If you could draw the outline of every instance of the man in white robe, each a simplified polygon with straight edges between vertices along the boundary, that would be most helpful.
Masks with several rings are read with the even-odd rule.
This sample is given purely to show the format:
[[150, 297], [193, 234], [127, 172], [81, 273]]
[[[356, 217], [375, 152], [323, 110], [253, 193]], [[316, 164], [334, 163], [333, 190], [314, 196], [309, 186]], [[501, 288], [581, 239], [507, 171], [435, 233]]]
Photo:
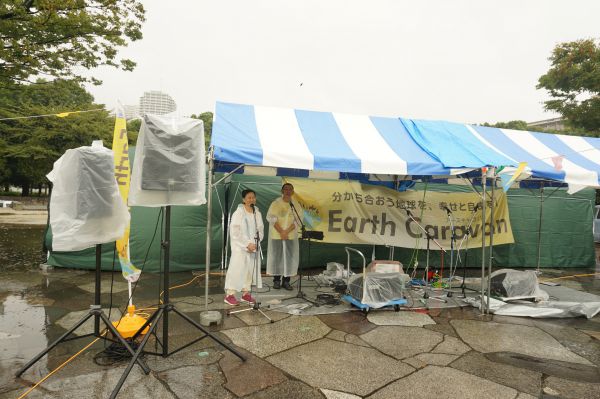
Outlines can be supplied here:
[[267, 220], [270, 224], [269, 233], [269, 243], [267, 253], [267, 274], [273, 275], [273, 289], [279, 289], [282, 287], [287, 290], [292, 290], [290, 283], [290, 277], [297, 274], [299, 259], [299, 244], [300, 228], [301, 224], [298, 218], [303, 216], [303, 210], [297, 202], [292, 200], [292, 196], [294, 192], [293, 184], [287, 183], [282, 186], [282, 196], [272, 202], [267, 213]]

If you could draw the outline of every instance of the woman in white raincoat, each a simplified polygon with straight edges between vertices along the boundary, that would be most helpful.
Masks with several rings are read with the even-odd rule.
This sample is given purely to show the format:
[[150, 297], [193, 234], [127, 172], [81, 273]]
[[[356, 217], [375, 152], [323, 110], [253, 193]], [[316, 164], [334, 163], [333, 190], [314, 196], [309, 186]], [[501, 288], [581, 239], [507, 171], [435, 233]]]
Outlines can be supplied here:
[[[298, 216], [302, 217], [303, 211], [297, 202], [292, 200], [294, 189], [293, 185], [289, 183], [285, 183], [281, 188], [282, 196], [272, 202], [267, 213], [267, 220], [270, 224], [269, 235], [269, 240], [267, 254], [267, 274], [273, 275], [273, 289], [279, 289], [282, 287], [288, 290], [292, 290], [290, 283], [290, 277], [297, 274], [299, 259], [299, 244], [298, 240], [300, 233], [300, 228], [301, 224], [298, 220]], [[281, 279], [283, 275], [283, 284]]]
[[261, 213], [255, 206], [256, 202], [256, 194], [252, 189], [242, 190], [242, 202], [232, 216], [229, 230], [230, 234], [231, 256], [228, 269], [226, 274], [225, 285], [226, 296], [224, 302], [230, 305], [236, 305], [240, 303], [235, 296], [237, 292], [242, 292], [241, 302], [254, 303], [255, 299], [251, 295], [250, 290], [253, 283], [259, 287], [262, 287], [260, 267], [261, 262], [260, 245], [257, 249], [255, 238], [258, 231], [259, 244], [264, 235], [264, 226]]

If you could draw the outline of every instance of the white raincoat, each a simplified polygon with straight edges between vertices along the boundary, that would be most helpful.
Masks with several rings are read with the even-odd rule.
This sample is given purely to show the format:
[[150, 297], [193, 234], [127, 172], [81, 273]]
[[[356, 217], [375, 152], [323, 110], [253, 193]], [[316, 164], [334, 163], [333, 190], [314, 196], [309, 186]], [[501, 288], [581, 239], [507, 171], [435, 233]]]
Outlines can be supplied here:
[[[260, 252], [260, 246], [256, 252], [247, 252], [247, 245], [255, 243], [255, 235], [258, 228], [259, 240], [262, 241], [264, 234], [264, 225], [260, 211], [256, 207], [256, 225], [254, 215], [246, 211], [241, 203], [233, 214], [229, 227], [230, 236], [231, 256], [225, 280], [225, 290], [244, 291], [250, 291], [251, 284], [255, 284], [258, 288], [262, 288], [262, 284], [260, 268], [261, 261]], [[259, 257], [258, 262], [258, 272], [256, 273], [254, 269], [257, 253]]]
[[[267, 213], [267, 221], [270, 223], [268, 248], [267, 253], [267, 267], [266, 272], [270, 275], [281, 275], [285, 277], [293, 276], [297, 274], [299, 259], [299, 244], [298, 240], [301, 231], [300, 229], [301, 225], [297, 220], [297, 215], [291, 208], [290, 203], [286, 202], [280, 197], [272, 202]], [[290, 232], [289, 231], [287, 240], [282, 240], [280, 235], [275, 228], [275, 223], [278, 223], [281, 228], [286, 229], [294, 223], [297, 227]], [[298, 202], [291, 200], [299, 216], [303, 218], [303, 211]]]

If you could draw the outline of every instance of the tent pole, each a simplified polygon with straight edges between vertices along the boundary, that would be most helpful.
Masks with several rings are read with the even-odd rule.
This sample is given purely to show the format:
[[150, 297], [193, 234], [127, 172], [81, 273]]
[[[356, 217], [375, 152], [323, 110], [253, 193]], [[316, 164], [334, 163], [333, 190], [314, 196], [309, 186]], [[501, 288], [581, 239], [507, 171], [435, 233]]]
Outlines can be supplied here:
[[481, 298], [480, 302], [481, 304], [480, 309], [482, 315], [487, 312], [486, 305], [484, 300], [485, 276], [485, 270], [486, 262], [485, 249], [486, 245], [485, 238], [485, 232], [486, 210], [486, 182], [487, 168], [483, 167], [482, 169], [482, 220], [481, 224], [482, 228], [482, 255], [481, 262], [482, 260], [481, 269]]
[[490, 238], [489, 242], [490, 246], [489, 253], [488, 278], [487, 283], [488, 281], [487, 290], [488, 294], [487, 299], [487, 304], [486, 309], [489, 314], [490, 303], [491, 281], [490, 277], [492, 272], [493, 252], [494, 223], [495, 199], [496, 169], [492, 167], [492, 178], [491, 205], [490, 230]]
[[212, 204], [212, 191], [213, 185], [212, 181], [213, 175], [214, 147], [210, 146], [208, 154], [208, 162], [207, 207], [206, 237], [206, 252], [205, 275], [205, 309], [208, 310], [208, 303], [209, 281], [210, 267], [211, 255], [210, 257], [211, 247], [211, 220], [212, 214], [211, 210]]
[[538, 226], [538, 235], [537, 250], [538, 248], [536, 274], [539, 275], [540, 273], [541, 251], [541, 236], [542, 218], [543, 214], [544, 194], [544, 181], [542, 181], [540, 188], [540, 208]]

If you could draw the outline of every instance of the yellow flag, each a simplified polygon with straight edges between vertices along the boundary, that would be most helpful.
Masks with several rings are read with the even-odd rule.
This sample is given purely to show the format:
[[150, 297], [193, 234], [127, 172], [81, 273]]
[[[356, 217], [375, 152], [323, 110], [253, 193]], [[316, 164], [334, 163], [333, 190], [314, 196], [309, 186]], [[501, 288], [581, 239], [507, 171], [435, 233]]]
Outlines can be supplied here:
[[[114, 155], [115, 175], [119, 188], [122, 200], [127, 204], [130, 182], [130, 166], [128, 148], [128, 143], [126, 121], [122, 105], [119, 102], [116, 108], [116, 116], [112, 148]], [[123, 276], [128, 281], [133, 282], [137, 281], [140, 275], [141, 271], [130, 262], [129, 244], [130, 226], [126, 227], [123, 237], [116, 241], [116, 245]]]

